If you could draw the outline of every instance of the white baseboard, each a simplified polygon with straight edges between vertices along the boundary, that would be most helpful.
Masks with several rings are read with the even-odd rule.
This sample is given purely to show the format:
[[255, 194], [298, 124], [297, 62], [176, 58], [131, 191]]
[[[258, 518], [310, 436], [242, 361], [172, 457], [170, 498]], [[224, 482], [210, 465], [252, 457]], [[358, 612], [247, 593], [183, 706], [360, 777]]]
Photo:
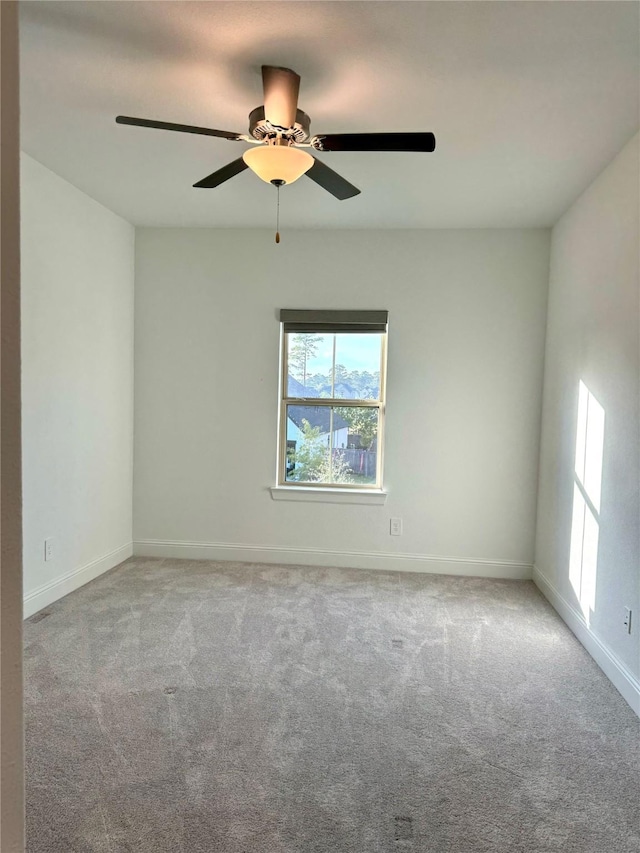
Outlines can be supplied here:
[[640, 716], [640, 682], [618, 657], [588, 626], [581, 612], [577, 610], [558, 592], [550, 581], [534, 565], [533, 580], [540, 591], [551, 604], [588, 652], [638, 716]]
[[223, 543], [209, 543], [139, 539], [133, 545], [135, 555], [179, 559], [230, 561], [340, 567], [442, 574], [524, 580], [532, 578], [532, 565], [518, 562], [481, 560], [402, 553], [397, 554], [381, 552], [347, 551]]
[[132, 556], [133, 550], [133, 543], [128, 543], [81, 567], [56, 578], [25, 595], [23, 607], [24, 618], [27, 618], [40, 610], [84, 585], [117, 565]]

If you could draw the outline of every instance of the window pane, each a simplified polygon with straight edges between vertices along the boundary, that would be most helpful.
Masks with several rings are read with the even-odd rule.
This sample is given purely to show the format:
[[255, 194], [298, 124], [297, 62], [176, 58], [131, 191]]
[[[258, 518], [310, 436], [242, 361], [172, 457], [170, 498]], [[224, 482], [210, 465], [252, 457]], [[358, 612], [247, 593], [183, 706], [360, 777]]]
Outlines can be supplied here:
[[335, 334], [335, 373], [334, 398], [377, 400], [380, 396], [380, 374], [382, 333], [366, 333], [350, 334]]
[[378, 408], [336, 407], [334, 411], [334, 425], [343, 423], [347, 425], [347, 441], [344, 449], [340, 443], [336, 447], [340, 454], [340, 466], [349, 473], [350, 480], [353, 484], [372, 485], [376, 483], [379, 412]]
[[312, 397], [377, 400], [380, 394], [380, 371], [382, 340], [383, 336], [379, 333], [333, 334], [289, 333], [287, 337], [288, 358], [286, 396], [291, 397]]
[[353, 407], [301, 406], [291, 405], [287, 407], [286, 431], [287, 452], [286, 465], [286, 480], [292, 482], [339, 483], [346, 484], [376, 484], [378, 410]]
[[330, 407], [308, 406], [292, 406], [287, 406], [286, 432], [287, 446], [286, 471], [286, 480], [296, 482], [331, 482], [331, 411]]
[[287, 389], [286, 396], [291, 397], [331, 397], [331, 375], [333, 360], [333, 336], [310, 333], [289, 333], [287, 337], [288, 364], [287, 368]]

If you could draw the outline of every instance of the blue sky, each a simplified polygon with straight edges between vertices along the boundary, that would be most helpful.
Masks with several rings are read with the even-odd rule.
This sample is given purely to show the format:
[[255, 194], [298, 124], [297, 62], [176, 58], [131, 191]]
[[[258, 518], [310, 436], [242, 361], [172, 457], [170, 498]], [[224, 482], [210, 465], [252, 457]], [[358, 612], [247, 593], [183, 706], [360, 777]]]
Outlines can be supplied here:
[[[326, 375], [332, 370], [333, 338], [336, 337], [336, 363], [344, 365], [347, 371], [364, 370], [374, 373], [379, 371], [380, 363], [381, 333], [364, 333], [360, 334], [327, 334], [323, 335], [324, 340], [319, 344], [317, 356], [307, 362], [307, 374], [319, 373]], [[294, 342], [295, 336], [291, 335], [290, 345]]]

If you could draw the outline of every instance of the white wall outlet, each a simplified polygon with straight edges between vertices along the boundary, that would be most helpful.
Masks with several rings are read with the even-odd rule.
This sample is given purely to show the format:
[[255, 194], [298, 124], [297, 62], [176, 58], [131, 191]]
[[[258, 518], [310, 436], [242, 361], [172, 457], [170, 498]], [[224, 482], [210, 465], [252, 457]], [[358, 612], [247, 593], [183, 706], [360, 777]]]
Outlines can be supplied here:
[[624, 610], [625, 614], [623, 624], [628, 634], [631, 634], [632, 628], [632, 609], [625, 607]]
[[390, 518], [390, 535], [397, 536], [402, 535], [402, 518]]
[[44, 560], [49, 561], [53, 560], [54, 551], [53, 544], [53, 538], [45, 539], [44, 546]]

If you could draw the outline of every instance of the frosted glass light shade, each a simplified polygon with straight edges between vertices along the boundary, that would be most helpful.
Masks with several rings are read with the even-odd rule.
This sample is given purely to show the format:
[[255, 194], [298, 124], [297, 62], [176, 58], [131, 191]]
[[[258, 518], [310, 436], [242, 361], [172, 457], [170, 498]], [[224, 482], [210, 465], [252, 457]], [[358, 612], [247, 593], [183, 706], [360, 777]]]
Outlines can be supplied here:
[[246, 151], [243, 155], [243, 160], [264, 182], [281, 181], [288, 185], [296, 180], [309, 170], [313, 164], [314, 160], [312, 156], [306, 152], [292, 147], [275, 145], [257, 146]]

